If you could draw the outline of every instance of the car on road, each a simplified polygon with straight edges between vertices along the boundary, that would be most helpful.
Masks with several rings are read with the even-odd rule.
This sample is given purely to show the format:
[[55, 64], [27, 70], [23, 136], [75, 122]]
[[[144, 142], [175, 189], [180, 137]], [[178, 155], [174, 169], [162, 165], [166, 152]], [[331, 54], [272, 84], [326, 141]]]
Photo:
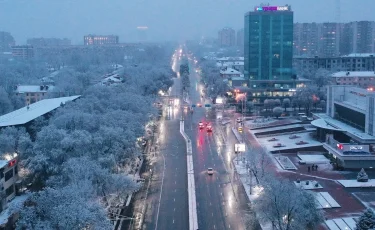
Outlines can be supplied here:
[[236, 119], [237, 123], [241, 123], [242, 122], [242, 118], [238, 118]]
[[202, 107], [202, 104], [201, 103], [197, 103], [198, 108], [199, 107]]
[[243, 127], [238, 127], [238, 132], [242, 133], [241, 132], [243, 131]]
[[204, 126], [203, 122], [200, 122], [198, 123], [199, 129], [203, 129], [204, 127]]
[[209, 124], [205, 127], [207, 128], [207, 132], [212, 132], [212, 126], [213, 125]]
[[213, 168], [208, 168], [207, 171], [208, 176], [209, 175], [213, 175]]

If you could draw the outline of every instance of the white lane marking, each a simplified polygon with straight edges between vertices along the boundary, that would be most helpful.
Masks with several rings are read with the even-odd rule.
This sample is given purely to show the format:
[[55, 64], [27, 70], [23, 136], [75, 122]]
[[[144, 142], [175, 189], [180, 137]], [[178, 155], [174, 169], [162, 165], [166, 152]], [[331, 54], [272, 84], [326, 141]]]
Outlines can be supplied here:
[[174, 220], [173, 218], [173, 225], [175, 221]]
[[164, 165], [163, 170], [162, 181], [161, 186], [159, 199], [159, 203], [157, 213], [156, 221], [155, 230], [157, 230], [158, 224], [158, 220], [160, 209], [161, 201], [163, 190], [163, 185], [165, 173], [166, 166], [164, 154], [162, 153], [160, 153], [163, 158], [163, 161]]
[[174, 197], [174, 201], [175, 203], [175, 199]]

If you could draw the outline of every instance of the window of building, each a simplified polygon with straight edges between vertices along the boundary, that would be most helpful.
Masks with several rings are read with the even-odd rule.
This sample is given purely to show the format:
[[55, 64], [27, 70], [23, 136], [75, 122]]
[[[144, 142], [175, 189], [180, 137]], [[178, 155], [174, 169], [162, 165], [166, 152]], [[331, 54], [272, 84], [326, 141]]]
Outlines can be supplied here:
[[6, 172], [5, 175], [5, 181], [7, 181], [13, 177], [13, 167], [12, 169]]
[[6, 189], [6, 195], [8, 196], [14, 193], [14, 185], [11, 185], [10, 187]]
[[17, 164], [14, 168], [14, 175], [17, 175], [18, 173], [18, 166]]
[[29, 96], [29, 93], [26, 93], [26, 96]]

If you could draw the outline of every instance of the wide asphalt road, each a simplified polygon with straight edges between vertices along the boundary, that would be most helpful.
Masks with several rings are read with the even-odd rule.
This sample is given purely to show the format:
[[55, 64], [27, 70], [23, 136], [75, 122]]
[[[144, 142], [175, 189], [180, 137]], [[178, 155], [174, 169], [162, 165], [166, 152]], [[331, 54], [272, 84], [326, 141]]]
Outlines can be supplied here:
[[[188, 202], [187, 181], [186, 146], [185, 141], [180, 133], [180, 127], [181, 111], [180, 106], [174, 102], [174, 98], [180, 97], [180, 78], [176, 78], [170, 92], [170, 97], [164, 99], [164, 106], [163, 116], [160, 122], [160, 129], [158, 135], [157, 148], [158, 160], [154, 164], [154, 175], [150, 190], [146, 204], [149, 210], [144, 222], [144, 229], [155, 230], [175, 230], [173, 229], [185, 230], [189, 230]], [[172, 67], [175, 68], [179, 66], [177, 56], [172, 61]], [[164, 166], [165, 159], [165, 168]]]
[[[194, 65], [194, 61], [190, 59], [190, 78], [191, 82], [190, 97], [192, 104], [202, 103], [204, 107], [199, 107], [195, 108], [194, 113], [185, 117], [185, 131], [192, 140], [194, 168], [196, 185], [196, 189], [198, 224], [200, 230], [227, 229], [251, 229], [246, 227], [244, 214], [248, 212], [248, 201], [242, 186], [236, 178], [232, 168], [233, 150], [233, 146], [225, 144], [228, 138], [233, 139], [234, 138], [228, 130], [221, 130], [220, 125], [216, 123], [214, 110], [205, 108], [203, 104], [210, 102], [201, 97], [201, 93], [202, 87], [199, 83], [199, 77], [195, 72]], [[204, 129], [199, 131], [198, 124], [200, 121], [205, 122], [210, 122], [214, 127], [213, 133], [209, 133]], [[214, 175], [207, 175], [206, 169], [210, 167], [214, 169]], [[232, 139], [229, 143], [233, 143]]]

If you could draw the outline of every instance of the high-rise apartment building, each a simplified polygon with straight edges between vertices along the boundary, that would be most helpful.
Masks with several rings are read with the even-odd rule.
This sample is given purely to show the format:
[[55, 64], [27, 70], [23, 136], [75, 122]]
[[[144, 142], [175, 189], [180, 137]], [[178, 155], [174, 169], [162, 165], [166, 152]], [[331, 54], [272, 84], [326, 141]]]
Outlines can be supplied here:
[[370, 53], [374, 52], [374, 38], [375, 22], [371, 21], [356, 21], [354, 22], [347, 23], [343, 25], [341, 35], [341, 44], [340, 48], [341, 54], [360, 53]]
[[61, 46], [70, 46], [71, 44], [71, 40], [66, 38], [61, 39], [59, 38], [46, 38], [40, 37], [42, 38], [30, 38], [27, 40], [27, 44], [32, 46], [35, 47], [44, 47]]
[[107, 45], [118, 44], [119, 42], [119, 36], [115, 35], [104, 35], [106, 36], [98, 35], [87, 35], [85, 36], [84, 37], [84, 45]]
[[13, 46], [15, 45], [15, 41], [12, 35], [8, 32], [0, 31], [0, 51], [2, 52], [6, 51], [10, 51], [11, 50], [11, 46]]
[[223, 47], [231, 47], [236, 45], [235, 34], [235, 30], [231, 28], [226, 27], [226, 28], [221, 29], [218, 33], [218, 44]]
[[319, 35], [320, 39], [319, 44], [319, 52], [321, 56], [328, 57], [335, 57], [340, 55], [339, 51], [340, 45], [340, 36], [341, 24], [339, 23], [324, 23], [319, 26]]
[[295, 56], [308, 57], [312, 57], [316, 56], [321, 57], [337, 57], [341, 55], [346, 55], [354, 53], [371, 53], [375, 52], [374, 41], [375, 43], [375, 22], [371, 21], [357, 21], [359, 22], [339, 23], [294, 23], [294, 50], [293, 52]]
[[244, 46], [244, 30], [243, 28], [237, 31], [237, 46], [243, 48]]
[[293, 54], [297, 56], [313, 56], [318, 55], [319, 35], [319, 25], [316, 23], [296, 23], [294, 24], [293, 39], [293, 45], [294, 47]]
[[249, 95], [252, 100], [260, 102], [265, 98], [276, 97], [287, 97], [292, 96], [295, 89], [300, 83], [292, 71], [293, 43], [293, 12], [290, 6], [263, 6], [255, 7], [254, 11], [249, 12], [245, 14], [245, 44], [244, 61], [245, 69], [244, 74], [249, 80], [249, 85], [253, 95]]

